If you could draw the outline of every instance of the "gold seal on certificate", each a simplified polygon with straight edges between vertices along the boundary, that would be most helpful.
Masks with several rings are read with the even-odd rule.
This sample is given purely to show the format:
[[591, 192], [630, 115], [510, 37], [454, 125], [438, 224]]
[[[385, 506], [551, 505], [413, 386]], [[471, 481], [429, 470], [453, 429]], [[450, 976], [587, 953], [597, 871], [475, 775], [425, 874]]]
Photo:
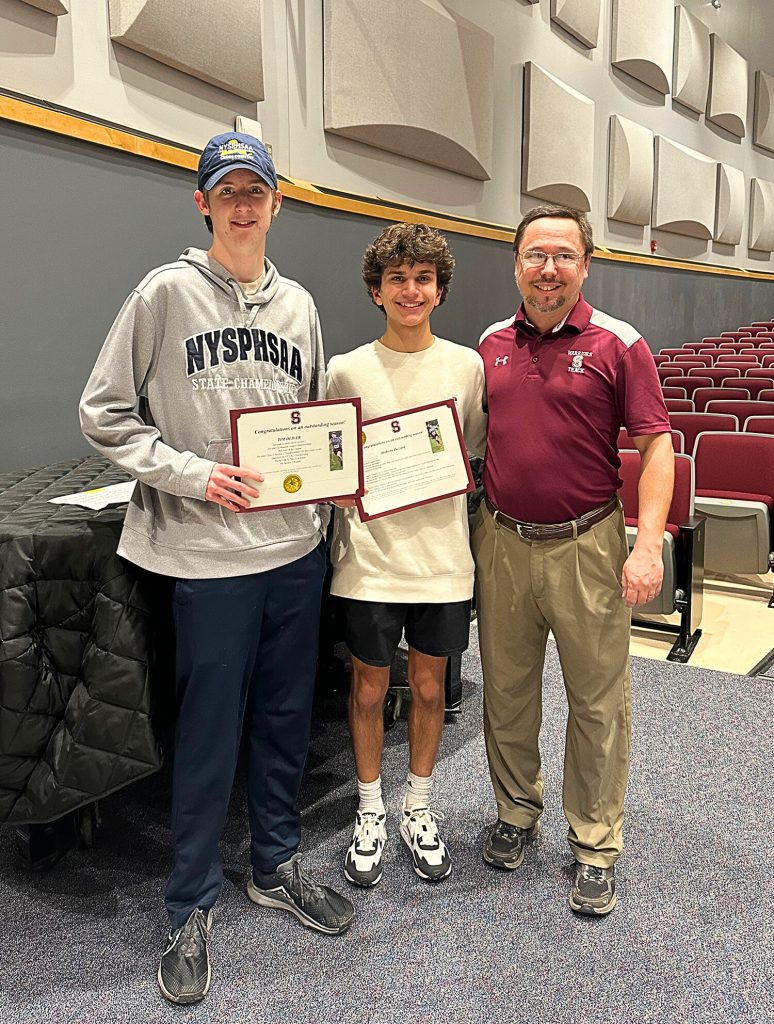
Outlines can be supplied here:
[[454, 400], [449, 399], [444, 402], [406, 411], [367, 421], [368, 437], [363, 436], [364, 485], [367, 493], [357, 499], [361, 519], [366, 521], [470, 491], [474, 485]]
[[246, 511], [256, 511], [357, 496], [363, 492], [363, 466], [360, 439], [362, 428], [360, 398], [232, 410], [230, 414], [234, 464], [252, 468], [263, 475], [264, 481], [257, 485], [259, 496]]

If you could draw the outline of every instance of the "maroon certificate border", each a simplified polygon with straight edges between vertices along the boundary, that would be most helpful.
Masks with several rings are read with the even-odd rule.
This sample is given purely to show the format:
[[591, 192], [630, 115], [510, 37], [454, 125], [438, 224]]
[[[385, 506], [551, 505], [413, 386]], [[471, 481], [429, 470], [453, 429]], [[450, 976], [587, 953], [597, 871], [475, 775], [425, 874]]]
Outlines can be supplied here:
[[[240, 465], [237, 424], [240, 417], [246, 414], [276, 412], [281, 409], [290, 411], [318, 406], [332, 406], [346, 404], [354, 406], [356, 411], [356, 428], [359, 441], [362, 434], [362, 405], [359, 397], [274, 405], [230, 410], [232, 457], [236, 466]], [[364, 480], [362, 443], [357, 444], [358, 459], [358, 486], [356, 492], [331, 496], [306, 498], [302, 500], [269, 505], [260, 505], [250, 508], [241, 508], [236, 510], [239, 514], [266, 511], [351, 498], [357, 499], [364, 491]]]
[[446, 498], [468, 493], [475, 489], [475, 482], [473, 478], [456, 407], [455, 399], [449, 399], [422, 406], [404, 410], [394, 414], [374, 418], [362, 423], [363, 429], [370, 424], [401, 418], [408, 415], [445, 406], [451, 409], [458, 440], [463, 457], [468, 479], [468, 484], [465, 488], [389, 510], [372, 515], [367, 514], [364, 510], [360, 494], [356, 496], [356, 504], [362, 521], [367, 522], [410, 509], [427, 505]]

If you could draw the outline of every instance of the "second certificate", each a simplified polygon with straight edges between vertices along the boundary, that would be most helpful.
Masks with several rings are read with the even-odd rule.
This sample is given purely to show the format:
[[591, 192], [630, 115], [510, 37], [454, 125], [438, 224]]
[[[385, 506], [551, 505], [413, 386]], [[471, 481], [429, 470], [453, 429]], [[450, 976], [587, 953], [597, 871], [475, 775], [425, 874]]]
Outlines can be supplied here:
[[365, 495], [357, 501], [361, 518], [366, 521], [472, 490], [474, 485], [454, 402], [450, 399], [442, 403], [427, 406], [363, 422], [363, 459]]

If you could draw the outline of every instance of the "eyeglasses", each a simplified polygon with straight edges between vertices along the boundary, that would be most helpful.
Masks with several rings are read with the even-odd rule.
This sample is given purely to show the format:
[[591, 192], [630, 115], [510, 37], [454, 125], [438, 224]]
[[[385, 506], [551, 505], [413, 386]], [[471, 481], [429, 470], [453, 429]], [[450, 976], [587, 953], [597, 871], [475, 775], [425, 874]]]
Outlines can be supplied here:
[[580, 260], [584, 259], [584, 254], [579, 254], [567, 252], [561, 252], [554, 254], [548, 254], [544, 252], [536, 250], [527, 250], [519, 254], [524, 264], [527, 266], [535, 268], [541, 268], [546, 265], [549, 259], [553, 259], [554, 265], [558, 268], [568, 268], [577, 264]]

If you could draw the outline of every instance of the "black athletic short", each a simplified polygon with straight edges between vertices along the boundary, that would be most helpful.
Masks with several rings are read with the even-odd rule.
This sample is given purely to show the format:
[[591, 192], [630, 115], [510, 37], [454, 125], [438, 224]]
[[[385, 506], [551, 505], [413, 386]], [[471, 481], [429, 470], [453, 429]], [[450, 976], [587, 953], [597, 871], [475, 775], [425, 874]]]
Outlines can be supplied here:
[[418, 603], [410, 604], [379, 602], [342, 598], [345, 622], [345, 639], [351, 654], [366, 664], [378, 667], [386, 667], [390, 665], [404, 631], [408, 645], [421, 653], [436, 657], [447, 657], [460, 654], [468, 647], [469, 637], [471, 600], [443, 603]]

